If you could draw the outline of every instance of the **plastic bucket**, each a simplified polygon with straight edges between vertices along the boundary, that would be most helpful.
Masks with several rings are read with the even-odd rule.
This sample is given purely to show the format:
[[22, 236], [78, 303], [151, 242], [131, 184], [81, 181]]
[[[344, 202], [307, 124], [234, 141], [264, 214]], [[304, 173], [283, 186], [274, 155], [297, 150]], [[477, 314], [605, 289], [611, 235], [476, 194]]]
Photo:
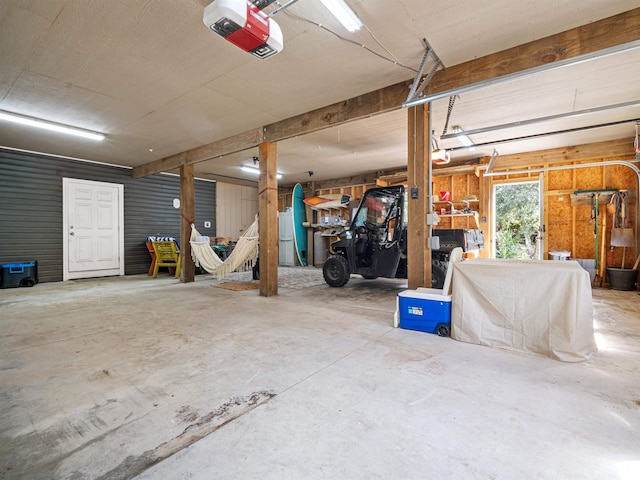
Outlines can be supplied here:
[[551, 260], [558, 260], [565, 261], [569, 259], [571, 252], [567, 251], [549, 251], [549, 255]]
[[636, 281], [638, 273], [637, 270], [608, 267], [606, 270], [608, 275], [611, 288], [617, 290], [630, 291], [636, 289]]

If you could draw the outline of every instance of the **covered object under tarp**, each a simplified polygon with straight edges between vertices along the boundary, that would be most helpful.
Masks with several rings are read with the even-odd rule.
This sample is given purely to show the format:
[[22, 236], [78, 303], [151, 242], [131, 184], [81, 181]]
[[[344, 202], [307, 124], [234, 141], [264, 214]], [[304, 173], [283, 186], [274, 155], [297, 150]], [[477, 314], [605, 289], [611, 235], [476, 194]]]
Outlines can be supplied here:
[[452, 319], [452, 337], [457, 340], [477, 344], [535, 353], [568, 362], [578, 362], [590, 358], [597, 350], [594, 338], [592, 300], [589, 273], [574, 261], [549, 261], [494, 259], [475, 259], [455, 264], [453, 278]]

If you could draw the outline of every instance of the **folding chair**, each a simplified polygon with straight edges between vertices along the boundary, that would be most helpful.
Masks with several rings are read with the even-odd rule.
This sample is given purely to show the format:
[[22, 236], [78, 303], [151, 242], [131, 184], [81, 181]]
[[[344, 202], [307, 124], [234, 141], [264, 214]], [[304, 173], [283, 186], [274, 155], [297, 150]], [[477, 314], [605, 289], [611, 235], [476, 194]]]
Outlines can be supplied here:
[[159, 267], [175, 267], [175, 278], [178, 278], [180, 274], [180, 255], [178, 249], [173, 241], [153, 241], [153, 248], [156, 256], [153, 274], [153, 278], [157, 277]]

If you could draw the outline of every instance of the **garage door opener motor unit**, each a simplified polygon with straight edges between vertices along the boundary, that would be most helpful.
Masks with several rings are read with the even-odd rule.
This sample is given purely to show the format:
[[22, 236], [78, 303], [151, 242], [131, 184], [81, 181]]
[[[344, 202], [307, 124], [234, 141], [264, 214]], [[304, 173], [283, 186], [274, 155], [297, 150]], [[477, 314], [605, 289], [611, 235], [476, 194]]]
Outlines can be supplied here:
[[264, 13], [255, 5], [244, 0], [216, 0], [204, 8], [203, 21], [206, 26], [243, 50], [261, 59], [267, 58], [283, 50], [283, 37], [282, 32], [278, 24]]
[[32, 262], [10, 263], [0, 265], [0, 288], [23, 287], [30, 287], [38, 283], [37, 270], [37, 261]]

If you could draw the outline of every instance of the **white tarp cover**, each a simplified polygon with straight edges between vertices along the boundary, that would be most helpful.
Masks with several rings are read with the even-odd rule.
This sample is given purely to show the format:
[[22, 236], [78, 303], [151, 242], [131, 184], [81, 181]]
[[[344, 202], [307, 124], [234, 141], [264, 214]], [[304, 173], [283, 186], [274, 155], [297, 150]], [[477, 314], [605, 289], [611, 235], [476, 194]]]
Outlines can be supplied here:
[[589, 273], [574, 261], [547, 261], [495, 259], [474, 259], [455, 263], [453, 278], [452, 316], [452, 338], [465, 342], [545, 355], [561, 361], [576, 362], [589, 359], [597, 350], [594, 338], [592, 299]]

